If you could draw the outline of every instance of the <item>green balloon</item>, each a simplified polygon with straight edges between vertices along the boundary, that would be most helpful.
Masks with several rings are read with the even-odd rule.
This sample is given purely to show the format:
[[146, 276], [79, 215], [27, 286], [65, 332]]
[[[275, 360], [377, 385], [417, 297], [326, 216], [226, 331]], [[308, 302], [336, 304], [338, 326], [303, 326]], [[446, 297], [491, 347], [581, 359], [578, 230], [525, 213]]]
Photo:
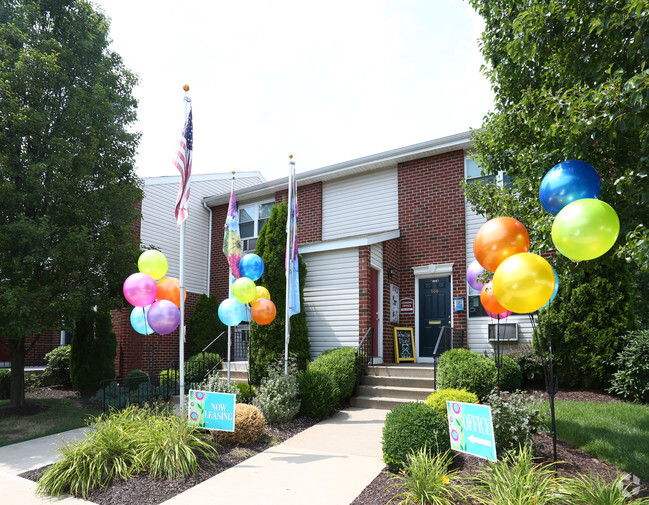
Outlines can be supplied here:
[[574, 261], [584, 261], [594, 259], [603, 255], [615, 244], [620, 230], [620, 222], [615, 210], [607, 203], [597, 199], [584, 198], [573, 202], [565, 206], [557, 215], [553, 223], [551, 235], [554, 245], [560, 253]]
[[252, 302], [257, 296], [256, 287], [255, 283], [249, 278], [245, 277], [241, 277], [235, 281], [232, 286], [232, 294], [237, 301], [244, 304]]
[[153, 279], [158, 280], [165, 276], [168, 269], [168, 262], [164, 254], [155, 250], [147, 250], [141, 254], [138, 260], [138, 268], [140, 272], [150, 275]]

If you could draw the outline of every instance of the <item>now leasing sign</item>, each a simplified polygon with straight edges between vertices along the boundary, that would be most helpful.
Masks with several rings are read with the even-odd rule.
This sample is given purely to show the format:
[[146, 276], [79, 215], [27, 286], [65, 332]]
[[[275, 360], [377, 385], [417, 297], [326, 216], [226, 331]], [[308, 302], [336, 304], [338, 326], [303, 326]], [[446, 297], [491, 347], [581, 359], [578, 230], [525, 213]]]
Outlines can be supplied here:
[[451, 449], [460, 452], [470, 454], [493, 461], [497, 461], [491, 411], [490, 406], [458, 402], [447, 401], [447, 410], [449, 426]]
[[190, 390], [189, 395], [188, 414], [190, 423], [204, 429], [226, 431], [233, 432], [235, 428], [235, 412], [236, 394], [218, 393], [194, 390]]

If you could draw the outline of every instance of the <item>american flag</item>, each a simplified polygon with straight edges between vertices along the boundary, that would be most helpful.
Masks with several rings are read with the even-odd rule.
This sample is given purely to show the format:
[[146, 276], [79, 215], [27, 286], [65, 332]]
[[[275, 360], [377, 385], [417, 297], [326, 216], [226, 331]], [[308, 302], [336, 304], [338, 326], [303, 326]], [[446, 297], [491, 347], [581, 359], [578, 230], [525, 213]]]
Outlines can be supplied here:
[[191, 108], [182, 132], [179, 146], [174, 163], [181, 175], [179, 189], [175, 207], [175, 214], [178, 227], [186, 220], [188, 215], [188, 202], [190, 194], [190, 184], [193, 146], [193, 134], [192, 111]]

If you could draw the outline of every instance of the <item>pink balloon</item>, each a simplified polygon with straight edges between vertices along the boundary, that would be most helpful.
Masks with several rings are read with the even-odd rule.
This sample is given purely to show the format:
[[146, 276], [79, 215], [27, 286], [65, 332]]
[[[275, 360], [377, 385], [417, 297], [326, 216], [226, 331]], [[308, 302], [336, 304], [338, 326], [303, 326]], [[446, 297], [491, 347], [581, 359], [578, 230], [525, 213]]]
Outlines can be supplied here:
[[151, 329], [160, 334], [165, 334], [173, 332], [179, 325], [180, 321], [180, 310], [174, 303], [168, 300], [159, 300], [152, 304], [148, 311], [147, 318], [148, 323]]
[[139, 272], [129, 276], [124, 283], [123, 288], [123, 292], [125, 297], [130, 304], [139, 307], [144, 307], [151, 304], [157, 298], [157, 286], [155, 281], [150, 275]]
[[505, 311], [498, 314], [491, 312], [485, 309], [485, 311], [488, 315], [494, 319], [499, 319], [501, 320], [506, 318], [512, 314], [512, 312], [508, 310]]

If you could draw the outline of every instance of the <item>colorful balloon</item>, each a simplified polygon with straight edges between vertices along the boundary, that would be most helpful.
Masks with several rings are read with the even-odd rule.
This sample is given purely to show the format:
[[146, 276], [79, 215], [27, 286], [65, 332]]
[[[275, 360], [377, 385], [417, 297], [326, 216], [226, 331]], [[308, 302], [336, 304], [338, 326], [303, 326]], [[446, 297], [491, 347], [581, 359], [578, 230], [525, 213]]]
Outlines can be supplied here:
[[256, 296], [255, 300], [257, 300], [261, 298], [269, 299], [270, 301], [271, 297], [269, 291], [265, 287], [261, 286], [256, 286]]
[[133, 329], [138, 333], [148, 335], [154, 333], [154, 331], [149, 325], [147, 320], [148, 312], [150, 306], [144, 307], [133, 307], [130, 317], [130, 322]]
[[264, 263], [260, 256], [254, 253], [244, 254], [239, 263], [239, 270], [242, 277], [246, 277], [254, 281], [258, 280], [263, 275], [264, 269]]
[[232, 288], [232, 294], [236, 300], [243, 304], [252, 302], [256, 297], [256, 286], [254, 282], [250, 278], [246, 277], [240, 277], [233, 283]]
[[507, 311], [507, 309], [502, 306], [497, 299], [495, 295], [492, 281], [490, 281], [484, 285], [481, 291], [480, 300], [485, 310], [485, 311], [497, 314], [499, 314]]
[[600, 177], [594, 167], [588, 163], [580, 160], [568, 160], [556, 165], [545, 174], [539, 189], [539, 198], [544, 209], [555, 216], [568, 204], [583, 198], [598, 198], [601, 184]]
[[[158, 290], [157, 300], [168, 300], [174, 303], [179, 309], [180, 305], [180, 283], [179, 279], [171, 277], [164, 277], [157, 282]], [[184, 301], [187, 297], [187, 292], [184, 288]]]
[[167, 334], [172, 332], [179, 326], [180, 320], [180, 310], [172, 301], [164, 299], [156, 301], [152, 304], [148, 311], [147, 320], [151, 329], [160, 334]]
[[551, 234], [554, 245], [560, 253], [574, 261], [584, 261], [594, 259], [603, 255], [615, 244], [620, 230], [620, 221], [614, 209], [607, 203], [596, 199], [584, 198], [569, 204], [560, 211], [553, 222]]
[[125, 281], [123, 287], [123, 292], [125, 297], [130, 304], [139, 307], [144, 307], [151, 304], [156, 298], [158, 289], [155, 280], [149, 275], [141, 272], [130, 275]]
[[274, 304], [271, 300], [264, 298], [260, 298], [252, 304], [251, 308], [251, 312], [253, 320], [259, 324], [264, 325], [268, 324], [273, 321], [276, 315], [276, 308]]
[[502, 320], [510, 316], [513, 313], [510, 311], [505, 311], [499, 314], [491, 312], [485, 309], [485, 311], [487, 315], [494, 319], [497, 319]]
[[220, 320], [227, 326], [235, 326], [241, 323], [246, 316], [246, 309], [244, 304], [233, 298], [227, 298], [221, 302], [217, 311]]
[[496, 217], [483, 224], [476, 234], [473, 246], [476, 259], [486, 270], [493, 272], [497, 269], [498, 265], [507, 258], [515, 254], [529, 251], [529, 235], [525, 227], [516, 219], [509, 217]]
[[141, 254], [138, 260], [138, 268], [140, 272], [145, 273], [149, 275], [156, 280], [164, 277], [168, 269], [168, 262], [164, 254], [155, 250], [147, 250]]
[[480, 264], [477, 260], [474, 260], [467, 269], [467, 273], [466, 275], [467, 281], [472, 288], [480, 292], [485, 284], [478, 279], [487, 271], [480, 265]]
[[554, 270], [548, 262], [540, 256], [532, 253], [520, 253], [510, 257], [503, 261], [494, 274], [493, 283], [494, 293], [497, 300], [507, 310], [517, 313], [530, 313], [536, 311], [548, 302], [554, 290], [555, 284]]
[[553, 266], [553, 270], [555, 278], [555, 286], [552, 294], [549, 301], [542, 307], [544, 307], [548, 306], [555, 298], [558, 292], [559, 288], [559, 279], [558, 275], [556, 271]]

